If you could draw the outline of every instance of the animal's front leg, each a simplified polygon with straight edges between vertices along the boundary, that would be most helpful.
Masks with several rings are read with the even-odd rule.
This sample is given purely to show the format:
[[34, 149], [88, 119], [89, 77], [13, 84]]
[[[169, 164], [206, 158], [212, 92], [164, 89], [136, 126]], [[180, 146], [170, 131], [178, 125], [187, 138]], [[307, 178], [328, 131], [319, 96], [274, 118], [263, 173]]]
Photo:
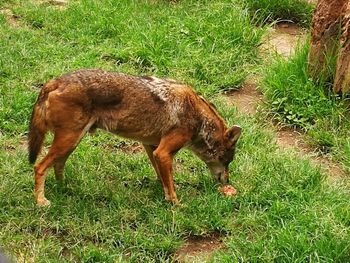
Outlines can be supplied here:
[[172, 173], [172, 155], [167, 152], [157, 151], [157, 149], [154, 153], [154, 158], [156, 162], [157, 167], [160, 173], [162, 183], [165, 196], [165, 199], [172, 202], [172, 203], [177, 204], [178, 200], [176, 196], [175, 190]]
[[172, 163], [173, 155], [190, 139], [190, 135], [183, 132], [183, 131], [174, 130], [162, 138], [159, 145], [155, 151], [153, 152], [154, 160], [158, 169], [162, 182], [166, 200], [170, 201], [174, 204], [178, 204], [179, 202], [176, 195], [173, 179], [172, 170]]

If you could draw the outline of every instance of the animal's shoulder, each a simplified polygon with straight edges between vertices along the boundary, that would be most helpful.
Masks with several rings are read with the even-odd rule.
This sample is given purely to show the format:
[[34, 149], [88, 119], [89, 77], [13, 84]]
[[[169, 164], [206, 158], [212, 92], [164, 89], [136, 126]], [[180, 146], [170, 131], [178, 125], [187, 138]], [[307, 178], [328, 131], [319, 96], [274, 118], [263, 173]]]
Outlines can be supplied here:
[[169, 79], [164, 79], [152, 76], [144, 76], [139, 78], [140, 81], [143, 87], [145, 88], [151, 93], [155, 96], [157, 96], [160, 100], [165, 101], [166, 101], [175, 97], [179, 95], [180, 92], [184, 90], [187, 86], [184, 84], [175, 80]]

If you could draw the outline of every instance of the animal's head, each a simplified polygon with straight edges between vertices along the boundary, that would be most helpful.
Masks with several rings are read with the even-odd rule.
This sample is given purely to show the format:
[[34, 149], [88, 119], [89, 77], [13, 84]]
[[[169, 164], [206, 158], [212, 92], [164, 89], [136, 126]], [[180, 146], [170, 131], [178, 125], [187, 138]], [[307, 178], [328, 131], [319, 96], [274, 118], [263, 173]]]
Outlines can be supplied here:
[[236, 144], [241, 134], [241, 127], [235, 125], [231, 128], [227, 129], [222, 134], [214, 133], [216, 134], [211, 134], [210, 138], [207, 138], [207, 144], [197, 145], [194, 150], [197, 155], [206, 163], [211, 173], [215, 178], [218, 181], [222, 183], [228, 183], [229, 179], [229, 171], [228, 167], [230, 163], [234, 157]]

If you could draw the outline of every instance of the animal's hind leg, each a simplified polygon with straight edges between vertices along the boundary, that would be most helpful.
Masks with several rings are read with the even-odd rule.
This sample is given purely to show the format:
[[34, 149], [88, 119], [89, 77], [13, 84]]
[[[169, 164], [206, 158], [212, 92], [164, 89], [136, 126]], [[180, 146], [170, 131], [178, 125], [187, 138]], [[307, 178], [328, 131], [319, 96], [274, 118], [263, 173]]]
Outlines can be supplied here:
[[68, 153], [63, 157], [58, 159], [57, 159], [54, 164], [54, 169], [55, 177], [58, 183], [61, 184], [63, 181], [64, 176], [63, 175], [64, 167], [67, 160], [69, 156], [72, 151]]
[[45, 198], [44, 191], [45, 181], [47, 173], [47, 169], [54, 165], [56, 161], [69, 156], [81, 139], [85, 132], [80, 130], [81, 131], [59, 131], [55, 133], [53, 142], [51, 147], [48, 153], [40, 163], [35, 166], [35, 196], [36, 202], [38, 206], [46, 206], [51, 203]]
[[154, 151], [157, 147], [149, 145], [147, 145], [143, 144], [143, 148], [144, 147], [149, 158], [154, 169], [156, 173], [158, 178], [161, 182], [163, 185], [162, 178], [159, 171], [156, 163], [154, 159], [153, 153]]

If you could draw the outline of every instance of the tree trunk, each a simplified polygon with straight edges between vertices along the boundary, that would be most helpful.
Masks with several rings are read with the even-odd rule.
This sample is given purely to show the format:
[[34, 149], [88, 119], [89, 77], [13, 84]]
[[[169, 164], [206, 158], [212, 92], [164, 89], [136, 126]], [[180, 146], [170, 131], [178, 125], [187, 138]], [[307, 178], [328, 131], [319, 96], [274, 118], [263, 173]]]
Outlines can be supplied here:
[[348, 0], [318, 0], [317, 6], [313, 16], [312, 22], [311, 43], [308, 61], [308, 69], [309, 73], [313, 79], [317, 80], [321, 77], [328, 78], [330, 77], [329, 64], [328, 58], [336, 57], [338, 52], [339, 46], [340, 25], [342, 12], [347, 6]]
[[345, 94], [350, 92], [350, 1], [349, 1], [342, 17], [342, 33], [340, 41], [341, 48], [340, 49], [337, 60], [335, 80], [334, 79], [333, 91], [336, 93], [341, 93]]

